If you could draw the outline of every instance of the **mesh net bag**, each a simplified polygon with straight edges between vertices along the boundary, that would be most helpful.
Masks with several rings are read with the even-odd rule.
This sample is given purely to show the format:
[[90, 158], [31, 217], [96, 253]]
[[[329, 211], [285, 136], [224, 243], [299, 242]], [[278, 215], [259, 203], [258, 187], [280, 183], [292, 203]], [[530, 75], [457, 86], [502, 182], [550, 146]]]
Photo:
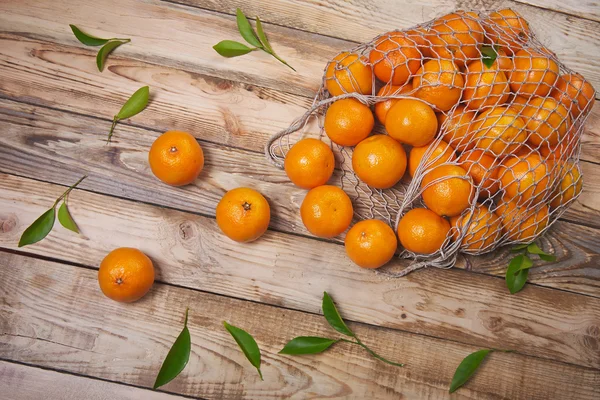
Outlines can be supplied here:
[[[582, 179], [579, 163], [581, 136], [595, 96], [594, 89], [583, 78], [566, 67], [538, 41], [523, 17], [510, 10], [501, 10], [489, 14], [458, 11], [406, 30], [387, 32], [366, 43], [339, 54], [327, 64], [321, 86], [310, 109], [285, 130], [274, 135], [266, 145], [266, 156], [276, 166], [282, 168], [286, 154], [294, 143], [305, 137], [318, 137], [331, 145], [336, 157], [337, 172], [332, 179], [353, 199], [355, 219], [382, 219], [397, 230], [399, 222], [413, 208], [427, 208], [446, 219], [451, 227], [439, 249], [429, 255], [403, 249], [399, 256], [415, 260], [401, 271], [385, 266], [384, 273], [397, 277], [426, 266], [448, 268], [453, 266], [459, 253], [479, 255], [504, 245], [530, 243], [547, 230], [581, 193]], [[365, 183], [352, 168], [353, 142], [328, 138], [326, 114], [332, 105], [345, 99], [353, 99], [374, 109], [377, 121], [370, 134], [387, 134], [402, 143], [407, 154], [411, 180], [406, 176], [391, 187], [378, 189]], [[435, 112], [435, 127], [430, 138], [424, 131], [431, 131], [432, 118], [413, 121], [410, 112], [398, 111], [407, 108], [408, 100], [420, 102]]]

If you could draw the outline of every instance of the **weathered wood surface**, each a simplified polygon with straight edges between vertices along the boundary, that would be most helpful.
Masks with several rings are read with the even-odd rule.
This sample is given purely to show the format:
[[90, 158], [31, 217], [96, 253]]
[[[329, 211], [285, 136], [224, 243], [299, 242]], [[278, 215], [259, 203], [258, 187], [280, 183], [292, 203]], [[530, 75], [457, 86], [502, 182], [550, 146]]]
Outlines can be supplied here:
[[[69, 185], [85, 173], [91, 174], [84, 187], [97, 192], [210, 216], [214, 216], [216, 204], [226, 190], [241, 186], [255, 187], [267, 196], [273, 208], [271, 227], [277, 230], [309, 236], [299, 217], [299, 207], [306, 192], [292, 185], [283, 172], [269, 165], [260, 154], [225, 147], [202, 141], [206, 156], [206, 167], [200, 179], [183, 190], [164, 185], [153, 176], [147, 164], [147, 151], [158, 133], [126, 125], [119, 126], [119, 136], [111, 146], [105, 146], [106, 121], [0, 99], [0, 119], [5, 125], [5, 133], [0, 138], [0, 171], [65, 185]], [[560, 262], [535, 269], [531, 276], [532, 282], [600, 297], [600, 272], [594, 254], [598, 230], [571, 224], [562, 224], [569, 227], [568, 235], [562, 237], [559, 229], [552, 230], [545, 242], [546, 248], [556, 252]], [[584, 162], [583, 167], [586, 181], [584, 192], [564, 218], [595, 227], [600, 226], [600, 177], [595, 164]], [[469, 263], [461, 259], [458, 266], [464, 268], [469, 264], [474, 271], [503, 275], [511, 253], [502, 251], [487, 257], [468, 257]]]
[[[91, 270], [0, 252], [0, 299], [2, 303], [0, 346], [1, 355], [17, 361], [149, 388], [152, 383], [158, 366], [181, 327], [185, 307], [190, 306], [189, 327], [192, 339], [192, 352], [189, 364], [180, 376], [163, 388], [168, 391], [210, 399], [273, 398], [338, 398], [357, 399], [402, 398], [439, 399], [447, 397], [447, 388], [456, 366], [464, 356], [474, 351], [475, 347], [429, 337], [353, 323], [349, 326], [368, 344], [390, 359], [404, 360], [409, 364], [404, 368], [390, 366], [370, 358], [362, 349], [339, 343], [326, 353], [314, 356], [288, 356], [276, 354], [286, 342], [297, 335], [336, 336], [323, 317], [156, 283], [150, 295], [133, 305], [116, 304], [102, 295], [98, 287], [96, 273]], [[516, 354], [497, 353], [490, 356], [487, 365], [462, 389], [452, 397], [459, 399], [547, 399], [559, 392], [571, 398], [594, 399], [600, 395], [600, 371]], [[262, 350], [264, 381], [260, 381], [255, 370], [246, 360], [222, 325], [223, 320], [244, 328], [254, 335]], [[343, 288], [331, 288], [335, 299]], [[8, 385], [13, 387], [14, 377], [9, 377]]]
[[[600, 299], [592, 297], [529, 285], [516, 296], [508, 296], [503, 279], [456, 270], [429, 270], [400, 279], [389, 279], [358, 268], [347, 258], [343, 246], [269, 230], [258, 242], [241, 244], [225, 239], [213, 219], [82, 191], [76, 190], [70, 194], [70, 208], [83, 234], [76, 235], [59, 227], [40, 243], [21, 250], [96, 268], [107, 253], [117, 247], [135, 247], [148, 254], [158, 267], [157, 279], [172, 284], [304, 311], [318, 312], [323, 290], [333, 292], [349, 318], [361, 322], [435, 336], [483, 346], [515, 349], [522, 353], [594, 368], [600, 367], [599, 327], [600, 323]], [[15, 249], [21, 232], [64, 191], [64, 187], [8, 175], [0, 175], [0, 204], [4, 205], [1, 215], [0, 247]], [[565, 233], [570, 225], [560, 229]]]
[[[0, 361], [0, 391], [4, 400], [84, 400], [182, 400], [186, 398], [184, 397], [130, 386], [58, 372], [4, 361]], [[2, 354], [2, 349], [11, 341], [10, 332], [1, 332], [0, 337], [0, 354]], [[7, 254], [1, 254], [0, 257], [4, 258]], [[43, 338], [37, 337], [40, 342]], [[53, 369], [56, 366], [50, 365]]]

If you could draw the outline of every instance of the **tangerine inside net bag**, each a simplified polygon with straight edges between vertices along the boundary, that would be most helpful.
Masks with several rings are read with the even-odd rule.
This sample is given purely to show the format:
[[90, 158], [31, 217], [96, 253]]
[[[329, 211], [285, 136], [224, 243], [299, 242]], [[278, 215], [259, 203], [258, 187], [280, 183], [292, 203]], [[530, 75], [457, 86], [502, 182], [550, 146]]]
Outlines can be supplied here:
[[[410, 266], [398, 271], [387, 269], [387, 274], [397, 277], [424, 266], [452, 267], [459, 253], [481, 255], [504, 245], [530, 243], [547, 230], [580, 194], [583, 185], [579, 159], [583, 125], [591, 110], [595, 95], [594, 89], [582, 76], [571, 71], [538, 41], [524, 18], [511, 9], [485, 13], [458, 11], [406, 30], [387, 32], [366, 43], [339, 54], [326, 65], [322, 84], [310, 109], [287, 128], [271, 138], [266, 147], [266, 157], [281, 169], [289, 148], [301, 138], [313, 135], [306, 130], [311, 118], [317, 118], [321, 139], [333, 147], [339, 172], [334, 178], [353, 200], [356, 219], [384, 219], [396, 232], [405, 214], [415, 208], [428, 209], [442, 218], [442, 243], [432, 252], [413, 248], [399, 234], [403, 249], [399, 256], [415, 260]], [[354, 146], [367, 136], [385, 134], [401, 143], [407, 155], [404, 159], [394, 159], [385, 173], [373, 176], [362, 172], [360, 164], [353, 162]], [[375, 118], [359, 118], [367, 106], [373, 111]]]

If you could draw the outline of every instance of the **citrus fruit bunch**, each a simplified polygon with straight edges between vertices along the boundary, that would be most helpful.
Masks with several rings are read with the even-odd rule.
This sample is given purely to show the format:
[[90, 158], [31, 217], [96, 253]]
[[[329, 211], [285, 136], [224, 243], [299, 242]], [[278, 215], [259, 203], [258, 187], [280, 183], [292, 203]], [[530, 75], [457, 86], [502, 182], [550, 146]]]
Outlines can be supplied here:
[[[578, 196], [582, 189], [582, 179], [579, 163], [580, 141], [584, 123], [594, 103], [595, 91], [589, 82], [560, 63], [556, 56], [538, 41], [525, 18], [513, 10], [504, 9], [484, 14], [459, 10], [410, 29], [387, 32], [362, 45], [337, 55], [326, 65], [322, 84], [312, 108], [285, 130], [273, 136], [267, 145], [267, 156], [275, 165], [283, 167], [294, 184], [309, 191], [301, 208], [302, 220], [310, 233], [327, 239], [341, 234], [350, 226], [353, 212], [359, 221], [347, 232], [345, 240], [348, 256], [358, 265], [369, 268], [381, 267], [394, 255], [399, 240], [405, 256], [424, 260], [427, 265], [452, 266], [458, 252], [480, 254], [510, 243], [529, 243], [548, 228]], [[320, 135], [311, 136], [305, 128], [312, 115], [319, 116]], [[288, 137], [301, 129], [303, 138], [293, 139]]]

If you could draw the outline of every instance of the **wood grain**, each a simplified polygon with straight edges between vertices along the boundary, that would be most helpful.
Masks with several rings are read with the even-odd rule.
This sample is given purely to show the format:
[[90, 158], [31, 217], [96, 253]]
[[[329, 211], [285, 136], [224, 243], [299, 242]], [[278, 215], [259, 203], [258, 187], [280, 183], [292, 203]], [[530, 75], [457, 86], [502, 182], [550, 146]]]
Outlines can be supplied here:
[[[309, 236], [299, 217], [299, 207], [306, 192], [292, 186], [284, 173], [266, 163], [262, 155], [202, 142], [206, 158], [206, 166], [200, 178], [186, 188], [174, 188], [163, 184], [154, 178], [147, 164], [147, 152], [157, 133], [130, 126], [121, 126], [118, 141], [108, 148], [103, 140], [108, 122], [82, 116], [0, 99], [0, 119], [5, 125], [5, 132], [0, 138], [0, 171], [30, 177], [69, 186], [85, 172], [92, 175], [85, 181], [86, 188], [98, 192], [214, 217], [215, 206], [226, 190], [241, 186], [255, 187], [267, 196], [273, 208], [271, 227], [277, 230]], [[567, 231], [566, 236], [554, 229], [543, 243], [559, 256], [559, 261], [542, 268], [532, 275], [533, 281], [539, 284], [599, 296], [600, 269], [594, 267], [597, 230], [562, 223]], [[596, 227], [600, 226], [599, 209], [600, 177], [594, 164], [583, 163], [585, 186], [584, 192], [565, 216], [569, 219]], [[460, 258], [457, 267], [503, 276], [511, 254], [505, 249], [487, 256]], [[354, 204], [361, 211], [360, 204]], [[335, 241], [341, 242], [342, 236]]]
[[[343, 246], [277, 232], [269, 231], [258, 241], [247, 244], [234, 243], [221, 234], [213, 219], [76, 190], [69, 195], [71, 211], [83, 234], [78, 236], [58, 226], [46, 239], [36, 245], [23, 248], [25, 252], [96, 267], [109, 251], [117, 247], [137, 247], [151, 257], [158, 267], [157, 279], [164, 282], [274, 305], [312, 312], [318, 312], [322, 291], [331, 291], [342, 305], [349, 319], [366, 323], [451, 339], [479, 346], [509, 348], [528, 354], [594, 368], [600, 367], [600, 299], [531, 285], [515, 296], [508, 295], [503, 279], [457, 270], [426, 270], [401, 279], [390, 279], [356, 267], [347, 259]], [[8, 175], [0, 175], [0, 203], [4, 206], [1, 214], [0, 247], [14, 249], [22, 231], [64, 191], [63, 187]], [[590, 249], [590, 269], [598, 269], [597, 254]], [[598, 295], [597, 277], [590, 273], [594, 282], [594, 294]], [[572, 231], [576, 224], [559, 227], [564, 232]], [[588, 232], [587, 240], [598, 242], [599, 237]], [[572, 251], [583, 252], [582, 248], [571, 244]]]
[[[312, 33], [270, 24], [264, 26], [271, 42], [281, 57], [298, 69], [297, 74], [260, 51], [240, 58], [228, 59], [221, 57], [212, 49], [213, 45], [224, 39], [241, 40], [233, 16], [167, 2], [126, 0], [100, 0], [93, 3], [83, 0], [57, 0], [51, 4], [30, 0], [24, 0], [17, 3], [7, 2], [0, 4], [0, 24], [5, 32], [13, 32], [62, 44], [78, 44], [66, 24], [76, 22], [92, 33], [109, 37], [116, 35], [134, 38], [130, 45], [120, 48], [114, 53], [190, 71], [258, 85], [312, 97], [320, 82], [325, 63], [341, 50], [353, 47], [356, 43], [334, 38], [341, 37], [364, 43], [386, 30], [409, 27], [458, 8], [484, 9], [497, 7], [500, 3], [479, 2], [435, 1], [425, 7], [408, 2], [399, 3], [387, 0], [379, 0], [366, 7], [362, 1], [342, 2], [286, 1], [279, 3], [274, 0], [242, 5], [249, 15], [260, 15], [266, 21], [311, 31]], [[595, 39], [600, 28], [600, 23], [511, 2], [532, 24], [541, 41], [557, 54], [564, 63], [584, 75], [595, 87], [600, 87], [600, 44]], [[228, 12], [232, 12], [241, 2], [225, 2]], [[187, 0], [204, 7], [211, 3], [198, 0]]]
[[[401, 368], [386, 365], [371, 358], [360, 348], [340, 343], [321, 355], [295, 357], [276, 354], [286, 342], [297, 335], [337, 336], [321, 316], [283, 309], [160, 284], [156, 284], [148, 295], [138, 302], [125, 305], [114, 303], [101, 295], [94, 271], [0, 252], [0, 298], [2, 302], [0, 351], [3, 357], [85, 375], [147, 387], [151, 385], [157, 369], [181, 327], [185, 305], [191, 306], [189, 324], [192, 340], [191, 360], [181, 375], [163, 388], [168, 391], [211, 399], [292, 398], [396, 399], [401, 398], [441, 399], [448, 397], [447, 387], [457, 364], [476, 347], [414, 334], [352, 323], [350, 327], [370, 346], [390, 359], [405, 361], [408, 366]], [[497, 353], [492, 355], [472, 380], [452, 397], [460, 399], [545, 399], [560, 391], [563, 399], [595, 399], [600, 393], [600, 371], [516, 354]], [[252, 332], [261, 349], [265, 382], [261, 381], [222, 325], [222, 319]], [[334, 289], [332, 293], [345, 315], [346, 304], [338, 298], [339, 290]]]
[[[4, 361], [0, 361], [0, 391], [4, 400], [37, 400], [42, 399], [51, 400], [81, 400], [83, 395], [86, 400], [137, 400], [141, 399], [148, 400], [181, 400], [185, 397], [128, 386], [105, 381], [78, 376]], [[10, 340], [9, 332], [2, 332], [0, 341], [5, 346]], [[2, 355], [4, 347], [0, 345], [0, 353]]]
[[600, 4], [595, 0], [586, 1], [570, 0], [516, 0], [516, 2], [528, 4], [535, 6], [576, 16], [596, 21], [600, 21]]

